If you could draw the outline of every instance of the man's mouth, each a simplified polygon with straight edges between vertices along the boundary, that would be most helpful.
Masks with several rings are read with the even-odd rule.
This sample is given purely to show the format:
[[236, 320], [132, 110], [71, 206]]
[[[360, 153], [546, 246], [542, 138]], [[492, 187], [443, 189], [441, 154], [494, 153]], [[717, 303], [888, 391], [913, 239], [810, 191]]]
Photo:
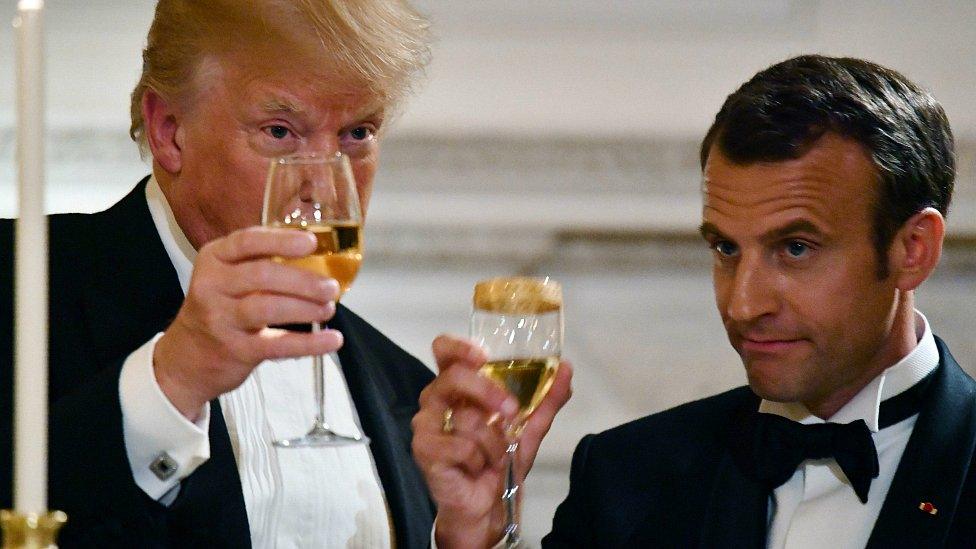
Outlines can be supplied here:
[[743, 352], [762, 354], [776, 354], [786, 352], [795, 348], [805, 340], [801, 339], [790, 339], [784, 338], [755, 336], [753, 337], [741, 336], [741, 347]]

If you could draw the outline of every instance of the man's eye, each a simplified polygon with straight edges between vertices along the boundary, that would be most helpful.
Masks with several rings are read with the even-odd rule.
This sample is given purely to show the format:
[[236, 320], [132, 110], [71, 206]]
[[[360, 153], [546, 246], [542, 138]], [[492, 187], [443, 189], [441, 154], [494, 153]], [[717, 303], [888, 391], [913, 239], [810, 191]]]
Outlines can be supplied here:
[[786, 251], [788, 255], [792, 258], [800, 258], [804, 256], [809, 252], [810, 248], [807, 244], [799, 241], [792, 241], [786, 244]]
[[372, 130], [365, 126], [360, 126], [351, 130], [349, 133], [352, 138], [359, 141], [367, 139], [372, 135]]
[[290, 131], [289, 129], [283, 126], [279, 125], [274, 125], [266, 128], [267, 133], [272, 137], [276, 139], [284, 139], [289, 135]]
[[712, 246], [715, 251], [720, 255], [726, 257], [734, 256], [737, 251], [736, 245], [728, 241], [719, 241]]

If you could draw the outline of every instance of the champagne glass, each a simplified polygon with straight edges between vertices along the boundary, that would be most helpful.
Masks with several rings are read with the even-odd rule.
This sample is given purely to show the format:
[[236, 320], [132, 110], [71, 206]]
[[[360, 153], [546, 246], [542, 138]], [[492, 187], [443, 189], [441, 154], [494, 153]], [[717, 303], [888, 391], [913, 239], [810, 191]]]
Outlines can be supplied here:
[[[312, 255], [301, 258], [276, 258], [282, 263], [309, 270], [336, 279], [340, 286], [340, 297], [349, 289], [358, 272], [362, 259], [362, 217], [358, 194], [348, 157], [341, 154], [312, 153], [287, 156], [273, 160], [270, 167], [265, 195], [262, 222], [264, 226], [308, 231], [314, 233], [318, 244]], [[323, 357], [317, 354], [314, 358], [314, 385], [317, 408], [314, 424], [308, 433], [303, 436], [275, 441], [277, 447], [327, 447], [369, 443], [366, 436], [340, 434], [333, 431], [325, 421], [325, 397]], [[312, 332], [322, 331], [321, 323], [312, 323]]]
[[519, 411], [514, 421], [505, 427], [509, 443], [506, 454], [507, 465], [505, 490], [502, 495], [506, 510], [505, 547], [516, 547], [520, 541], [520, 509], [519, 486], [515, 469], [515, 459], [521, 433], [528, 418], [549, 391], [558, 368], [563, 339], [562, 293], [560, 284], [548, 278], [505, 277], [481, 281], [475, 286], [470, 329], [470, 336], [485, 349], [489, 359], [479, 372], [509, 391], [518, 401]]

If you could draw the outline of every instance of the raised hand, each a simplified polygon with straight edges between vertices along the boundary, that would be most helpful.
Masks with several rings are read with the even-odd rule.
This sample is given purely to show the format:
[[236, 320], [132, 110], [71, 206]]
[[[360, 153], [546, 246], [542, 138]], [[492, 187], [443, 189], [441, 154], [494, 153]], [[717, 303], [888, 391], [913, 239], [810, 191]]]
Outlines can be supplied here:
[[334, 315], [339, 289], [336, 281], [312, 272], [278, 263], [273, 257], [295, 258], [307, 255], [315, 249], [316, 241], [312, 234], [290, 230], [250, 227], [213, 241], [200, 248], [186, 298], [176, 317], [156, 345], [153, 359], [156, 378], [162, 390], [178, 410], [190, 420], [195, 420], [206, 402], [239, 386], [257, 365], [266, 359], [305, 356], [333, 352], [342, 345], [342, 335], [332, 329], [316, 333], [300, 333], [267, 327], [274, 325], [326, 321]]
[[[483, 351], [469, 340], [443, 335], [434, 340], [433, 349], [440, 374], [420, 395], [421, 409], [413, 420], [413, 452], [424, 473], [438, 508], [436, 539], [439, 549], [458, 547], [490, 547], [501, 539], [506, 516], [500, 495], [504, 487], [505, 455], [508, 442], [502, 427], [515, 418], [519, 407], [516, 401], [507, 391], [477, 373], [487, 358]], [[549, 429], [556, 414], [570, 398], [572, 369], [568, 362], [562, 362], [549, 393], [528, 420], [522, 433], [517, 468], [523, 477], [530, 469], [542, 440]]]

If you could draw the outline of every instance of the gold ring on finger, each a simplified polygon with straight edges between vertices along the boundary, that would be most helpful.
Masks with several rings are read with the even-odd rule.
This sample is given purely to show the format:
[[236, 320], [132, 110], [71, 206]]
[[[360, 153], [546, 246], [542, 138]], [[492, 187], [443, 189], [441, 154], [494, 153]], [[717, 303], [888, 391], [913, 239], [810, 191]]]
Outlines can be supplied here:
[[443, 414], [442, 423], [442, 432], [446, 434], [450, 434], [454, 432], [453, 409], [451, 408], [446, 408]]

